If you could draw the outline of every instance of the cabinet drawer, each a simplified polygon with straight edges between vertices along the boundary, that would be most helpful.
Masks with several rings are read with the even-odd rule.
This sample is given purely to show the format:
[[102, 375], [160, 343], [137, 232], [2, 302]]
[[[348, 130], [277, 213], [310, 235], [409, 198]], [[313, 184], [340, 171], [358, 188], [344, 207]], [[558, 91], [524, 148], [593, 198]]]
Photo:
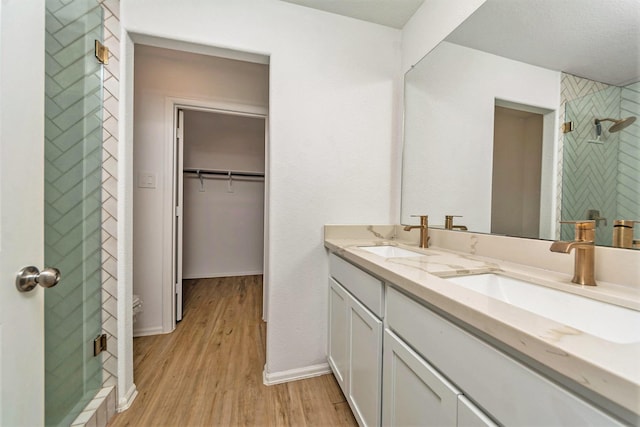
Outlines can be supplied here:
[[577, 396], [552, 382], [529, 368], [448, 321], [414, 300], [389, 287], [386, 296], [387, 307], [386, 318], [389, 327], [466, 394], [472, 397], [482, 410], [504, 425], [579, 425], [583, 426], [600, 425], [621, 425], [618, 421], [610, 417]]
[[383, 312], [383, 300], [384, 284], [378, 279], [363, 271], [346, 261], [332, 253], [330, 253], [330, 275], [346, 289], [365, 306], [375, 314], [378, 318], [382, 318]]

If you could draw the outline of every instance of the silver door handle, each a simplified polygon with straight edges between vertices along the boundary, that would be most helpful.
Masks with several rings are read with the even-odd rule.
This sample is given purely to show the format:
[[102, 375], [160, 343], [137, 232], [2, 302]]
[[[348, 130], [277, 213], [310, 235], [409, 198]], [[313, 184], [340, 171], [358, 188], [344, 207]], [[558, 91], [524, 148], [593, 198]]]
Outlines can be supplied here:
[[55, 268], [45, 268], [41, 273], [36, 266], [29, 266], [24, 268], [17, 274], [16, 281], [16, 287], [21, 292], [28, 292], [34, 289], [38, 284], [45, 288], [49, 288], [55, 286], [60, 281], [61, 275], [59, 270]]

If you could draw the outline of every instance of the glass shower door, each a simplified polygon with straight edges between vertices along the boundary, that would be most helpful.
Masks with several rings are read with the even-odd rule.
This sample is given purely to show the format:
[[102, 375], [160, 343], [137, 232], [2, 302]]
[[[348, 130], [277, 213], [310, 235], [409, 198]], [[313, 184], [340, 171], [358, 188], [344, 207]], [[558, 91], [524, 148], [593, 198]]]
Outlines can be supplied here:
[[45, 131], [45, 264], [60, 269], [62, 278], [57, 286], [48, 290], [45, 295], [45, 421], [48, 426], [68, 426], [102, 387], [102, 356], [94, 357], [93, 341], [101, 332], [101, 178], [102, 142], [102, 66], [94, 56], [94, 40], [102, 40], [103, 12], [97, 0], [46, 0]]

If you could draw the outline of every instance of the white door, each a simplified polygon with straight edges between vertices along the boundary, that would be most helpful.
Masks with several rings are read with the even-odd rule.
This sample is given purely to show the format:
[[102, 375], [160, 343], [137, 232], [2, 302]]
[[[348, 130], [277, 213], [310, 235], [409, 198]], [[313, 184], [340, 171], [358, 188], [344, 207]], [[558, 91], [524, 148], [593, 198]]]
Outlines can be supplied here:
[[38, 426], [44, 424], [44, 290], [40, 286], [28, 293], [19, 293], [15, 285], [16, 273], [25, 266], [34, 265], [42, 270], [44, 257], [44, 42], [45, 0], [0, 0], [0, 264], [0, 426]]
[[184, 162], [183, 158], [184, 154], [184, 111], [180, 109], [176, 109], [175, 122], [176, 154], [174, 157], [176, 160], [176, 191], [174, 231], [174, 272], [175, 294], [175, 318], [176, 322], [181, 321], [183, 316], [183, 296], [182, 292], [183, 260], [183, 202], [184, 198], [183, 177]]

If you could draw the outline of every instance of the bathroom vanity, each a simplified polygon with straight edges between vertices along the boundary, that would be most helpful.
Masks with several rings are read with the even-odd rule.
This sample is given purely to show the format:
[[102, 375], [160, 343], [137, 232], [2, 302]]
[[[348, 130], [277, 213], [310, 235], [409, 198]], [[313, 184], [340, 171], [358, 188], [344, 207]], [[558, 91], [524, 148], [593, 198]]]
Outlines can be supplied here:
[[[481, 286], [510, 286], [509, 290], [530, 286], [570, 297], [570, 303], [562, 302], [559, 312], [571, 312], [571, 298], [601, 305], [588, 311], [595, 317], [601, 307], [622, 311], [632, 323], [640, 319], [640, 295], [634, 286], [620, 286], [604, 282], [591, 290], [570, 284], [570, 260], [545, 253], [527, 264], [469, 253], [491, 246], [494, 236], [438, 231], [432, 235], [432, 248], [420, 249], [414, 235], [394, 226], [326, 226], [325, 245], [329, 252], [329, 328], [328, 361], [360, 425], [436, 425], [440, 426], [539, 425], [637, 425], [640, 420], [640, 337], [631, 330], [640, 328], [640, 323], [614, 326], [632, 331], [622, 335], [570, 318], [559, 321], [534, 305], [546, 305], [543, 297], [525, 295], [525, 302], [514, 302], [519, 295], [500, 296], [491, 289], [485, 294], [473, 287], [457, 285], [451, 277], [507, 277], [506, 284], [488, 283]], [[535, 251], [525, 247], [516, 258]], [[530, 241], [529, 244], [549, 246], [549, 242]], [[561, 261], [540, 269], [549, 259]]]

